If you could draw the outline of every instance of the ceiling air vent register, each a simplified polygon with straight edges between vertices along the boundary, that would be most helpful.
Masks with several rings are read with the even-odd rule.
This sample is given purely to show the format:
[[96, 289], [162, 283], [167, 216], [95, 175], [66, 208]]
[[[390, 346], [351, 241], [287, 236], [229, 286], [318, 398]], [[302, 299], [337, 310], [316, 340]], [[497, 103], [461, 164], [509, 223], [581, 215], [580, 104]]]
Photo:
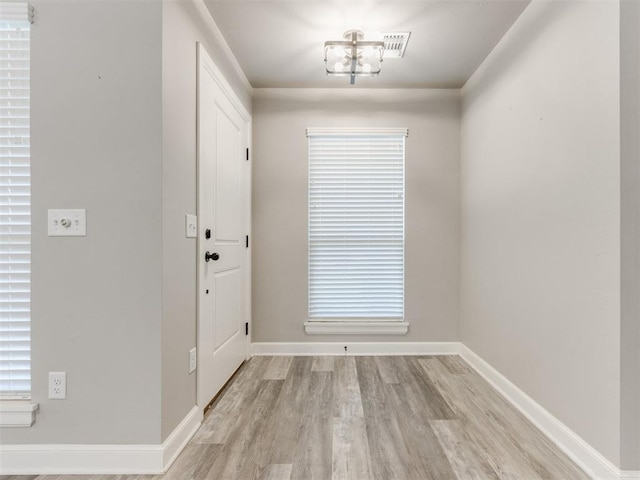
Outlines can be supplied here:
[[396, 32], [394, 33], [383, 33], [384, 50], [383, 59], [394, 58], [403, 58], [407, 44], [410, 36], [410, 32]]

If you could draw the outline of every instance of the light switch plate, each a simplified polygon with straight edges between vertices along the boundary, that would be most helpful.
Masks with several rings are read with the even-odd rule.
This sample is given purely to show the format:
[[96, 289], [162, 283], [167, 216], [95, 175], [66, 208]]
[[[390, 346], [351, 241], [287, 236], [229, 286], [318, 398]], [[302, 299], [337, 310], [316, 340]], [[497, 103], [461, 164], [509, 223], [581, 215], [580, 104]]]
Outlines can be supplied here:
[[185, 219], [185, 229], [186, 229], [185, 233], [187, 238], [197, 238], [197, 216], [188, 214], [186, 214]]
[[48, 236], [86, 236], [86, 209], [48, 209]]

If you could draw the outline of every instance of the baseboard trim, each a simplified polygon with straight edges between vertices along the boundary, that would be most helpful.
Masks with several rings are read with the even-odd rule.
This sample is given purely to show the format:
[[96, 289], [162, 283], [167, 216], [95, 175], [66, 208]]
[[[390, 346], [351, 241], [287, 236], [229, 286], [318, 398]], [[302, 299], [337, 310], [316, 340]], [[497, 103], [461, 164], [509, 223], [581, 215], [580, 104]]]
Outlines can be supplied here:
[[68, 444], [54, 445], [0, 445], [0, 475], [81, 474], [164, 474], [199, 427], [202, 420], [202, 412], [195, 406], [186, 416], [162, 444], [154, 445], [74, 445]]
[[299, 356], [328, 355], [332, 356], [345, 355], [345, 345], [347, 349], [347, 354], [359, 356], [368, 355], [448, 355], [459, 354], [460, 342], [344, 342], [305, 342], [295, 343], [261, 342], [252, 344], [252, 355], [257, 356]]
[[163, 466], [163, 473], [167, 471], [175, 461], [190, 440], [199, 428], [203, 419], [203, 412], [196, 404], [192, 409], [162, 444]]
[[54, 445], [38, 444], [36, 445], [8, 445], [0, 447], [0, 475], [34, 475], [49, 474], [53, 475], [78, 474], [155, 474], [163, 473], [161, 445], [80, 445], [66, 444]]
[[640, 472], [632, 471], [623, 471], [619, 469], [568, 427], [535, 401], [477, 354], [463, 344], [460, 344], [460, 353], [464, 360], [468, 363], [508, 401], [523, 414], [589, 475], [595, 479], [603, 480], [634, 479], [640, 480]]

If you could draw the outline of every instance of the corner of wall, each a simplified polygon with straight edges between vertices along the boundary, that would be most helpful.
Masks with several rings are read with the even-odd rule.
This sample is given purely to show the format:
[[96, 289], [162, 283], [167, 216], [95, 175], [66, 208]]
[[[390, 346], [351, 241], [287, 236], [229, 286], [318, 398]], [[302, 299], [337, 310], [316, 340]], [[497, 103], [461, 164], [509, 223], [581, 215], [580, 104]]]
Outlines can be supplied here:
[[630, 0], [623, 0], [620, 4], [620, 78], [621, 170], [620, 174], [621, 184], [621, 347], [621, 467], [628, 469], [640, 469], [640, 3]]

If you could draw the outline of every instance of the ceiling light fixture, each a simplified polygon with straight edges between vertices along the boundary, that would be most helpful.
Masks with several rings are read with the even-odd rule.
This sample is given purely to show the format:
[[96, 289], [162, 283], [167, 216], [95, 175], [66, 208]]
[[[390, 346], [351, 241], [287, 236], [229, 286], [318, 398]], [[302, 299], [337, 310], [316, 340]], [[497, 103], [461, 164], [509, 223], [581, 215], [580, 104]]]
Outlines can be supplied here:
[[356, 30], [350, 30], [344, 33], [345, 40], [339, 41], [328, 41], [324, 43], [325, 55], [326, 74], [332, 76], [350, 76], [350, 84], [354, 85], [356, 75], [363, 76], [378, 76], [380, 72], [383, 59], [384, 47], [384, 42], [380, 41], [363, 41], [364, 36], [363, 32]]

